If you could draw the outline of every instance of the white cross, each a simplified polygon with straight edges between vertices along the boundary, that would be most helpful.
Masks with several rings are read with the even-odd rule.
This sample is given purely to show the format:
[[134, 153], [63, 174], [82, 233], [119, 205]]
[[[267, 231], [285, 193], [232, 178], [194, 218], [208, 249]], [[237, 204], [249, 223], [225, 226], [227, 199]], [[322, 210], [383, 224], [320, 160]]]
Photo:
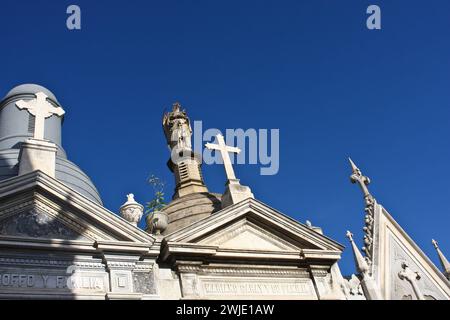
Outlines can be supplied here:
[[216, 135], [216, 140], [219, 144], [213, 144], [209, 143], [205, 144], [205, 147], [211, 150], [216, 150], [220, 151], [223, 161], [228, 181], [229, 180], [237, 180], [232, 166], [230, 157], [229, 156], [229, 152], [231, 152], [239, 154], [241, 151], [239, 148], [227, 146], [225, 143], [224, 138], [221, 134], [217, 134], [219, 135]]
[[36, 98], [29, 101], [19, 100], [21, 101], [16, 102], [16, 106], [21, 110], [26, 109], [31, 115], [35, 116], [34, 137], [35, 139], [44, 140], [44, 129], [45, 119], [50, 117], [53, 115], [61, 116], [65, 114], [64, 110], [60, 107], [55, 108], [52, 104], [47, 101], [48, 96], [44, 92], [39, 92], [35, 94]]
[[346, 234], [347, 238], [352, 242], [354, 241], [353, 238], [353, 234], [349, 231], [347, 231]]
[[438, 250], [438, 242], [436, 240], [432, 239], [432, 243], [436, 250], [437, 248]]

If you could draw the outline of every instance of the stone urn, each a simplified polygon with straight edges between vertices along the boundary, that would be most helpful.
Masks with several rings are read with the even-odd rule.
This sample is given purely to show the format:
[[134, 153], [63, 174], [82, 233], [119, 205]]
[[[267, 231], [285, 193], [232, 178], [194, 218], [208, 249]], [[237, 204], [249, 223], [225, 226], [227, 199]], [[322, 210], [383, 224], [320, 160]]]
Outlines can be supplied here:
[[143, 215], [143, 213], [144, 207], [140, 204], [135, 201], [134, 196], [133, 194], [128, 194], [127, 197], [127, 202], [123, 204], [120, 208], [120, 213], [122, 217], [123, 218], [135, 226], [137, 226]]
[[161, 211], [154, 211], [153, 213], [148, 215], [146, 219], [147, 223], [147, 226], [146, 231], [149, 233], [158, 235], [160, 234], [167, 228], [168, 224], [168, 215], [165, 213]]

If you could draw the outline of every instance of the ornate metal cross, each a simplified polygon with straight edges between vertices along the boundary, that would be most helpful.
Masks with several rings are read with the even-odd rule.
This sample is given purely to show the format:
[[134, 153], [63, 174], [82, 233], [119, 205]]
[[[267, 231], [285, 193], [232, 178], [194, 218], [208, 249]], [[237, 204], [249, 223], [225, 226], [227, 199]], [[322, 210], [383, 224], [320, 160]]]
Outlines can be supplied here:
[[224, 137], [220, 134], [219, 133], [216, 137], [217, 144], [205, 143], [205, 147], [211, 150], [216, 150], [220, 152], [222, 157], [227, 177], [228, 180], [236, 180], [236, 177], [232, 166], [230, 157], [229, 156], [229, 152], [231, 152], [239, 154], [242, 151], [238, 148], [225, 145]]
[[65, 114], [64, 110], [60, 107], [55, 107], [47, 101], [48, 96], [44, 92], [39, 92], [35, 94], [36, 98], [29, 101], [19, 100], [21, 101], [16, 102], [16, 106], [21, 110], [26, 109], [31, 115], [35, 116], [34, 137], [35, 139], [44, 140], [45, 119], [50, 117], [53, 115], [61, 116]]

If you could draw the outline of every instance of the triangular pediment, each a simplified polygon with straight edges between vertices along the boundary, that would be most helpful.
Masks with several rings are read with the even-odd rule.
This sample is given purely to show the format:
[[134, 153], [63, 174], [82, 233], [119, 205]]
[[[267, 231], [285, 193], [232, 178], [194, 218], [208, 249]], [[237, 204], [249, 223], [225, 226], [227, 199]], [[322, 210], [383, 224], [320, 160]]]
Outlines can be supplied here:
[[343, 246], [310, 228], [254, 199], [248, 199], [226, 208], [210, 216], [167, 236], [166, 241], [173, 243], [185, 243], [209, 246], [215, 246], [222, 249], [228, 249], [262, 251], [299, 251], [305, 249], [339, 252], [343, 251]]
[[120, 241], [132, 243], [143, 243], [151, 245], [156, 240], [151, 235], [132, 225], [125, 220], [58, 181], [40, 172], [36, 171], [26, 175], [16, 177], [0, 182], [0, 236], [7, 236], [42, 239], [78, 240], [94, 242], [103, 241]]
[[246, 219], [241, 219], [235, 223], [199, 241], [199, 244], [218, 246], [219, 248], [224, 249], [253, 250], [278, 251], [295, 251], [300, 249], [289, 242]]
[[376, 203], [374, 225], [376, 236], [373, 243], [374, 253], [374, 274], [383, 295], [386, 299], [395, 300], [407, 299], [409, 296], [416, 300], [416, 295], [411, 285], [408, 281], [403, 280], [399, 277], [399, 273], [403, 271], [404, 264], [411, 270], [420, 274], [420, 278], [417, 282], [418, 287], [426, 299], [446, 300], [450, 299], [450, 285], [448, 281], [441, 272], [431, 261], [419, 247], [398, 223], [394, 219], [382, 205]]
[[82, 240], [89, 240], [89, 238], [81, 232], [67, 226], [60, 218], [49, 213], [42, 209], [31, 204], [12, 214], [0, 216], [0, 236], [26, 237], [40, 239]]

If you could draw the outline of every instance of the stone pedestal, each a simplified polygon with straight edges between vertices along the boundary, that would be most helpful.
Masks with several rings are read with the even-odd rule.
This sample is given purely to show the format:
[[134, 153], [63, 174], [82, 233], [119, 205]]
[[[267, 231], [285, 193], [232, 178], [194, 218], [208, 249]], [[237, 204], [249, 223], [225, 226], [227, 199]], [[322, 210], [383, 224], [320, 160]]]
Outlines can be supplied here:
[[55, 178], [56, 162], [56, 154], [58, 147], [53, 143], [49, 141], [34, 139], [29, 139], [22, 143], [19, 164], [19, 175], [23, 175], [34, 171], [39, 170], [43, 172], [53, 178]]
[[222, 208], [224, 208], [249, 198], [255, 198], [251, 190], [248, 186], [244, 186], [239, 183], [239, 179], [230, 179], [227, 183], [225, 192], [222, 197]]

